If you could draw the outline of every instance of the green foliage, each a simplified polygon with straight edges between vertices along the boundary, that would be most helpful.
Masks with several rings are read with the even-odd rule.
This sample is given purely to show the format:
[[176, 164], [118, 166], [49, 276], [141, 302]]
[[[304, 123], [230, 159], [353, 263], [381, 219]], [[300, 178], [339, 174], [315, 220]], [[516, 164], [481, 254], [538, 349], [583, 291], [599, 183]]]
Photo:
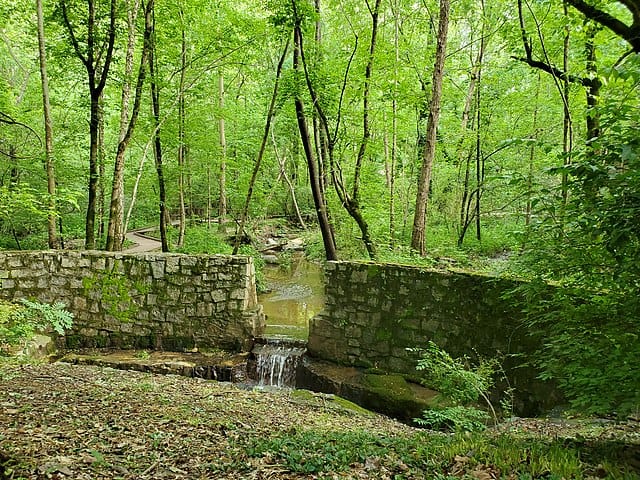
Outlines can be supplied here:
[[67, 311], [63, 303], [45, 304], [21, 298], [22, 305], [13, 304], [0, 301], [0, 344], [16, 345], [28, 342], [37, 332], [44, 332], [52, 330], [62, 336], [72, 325], [74, 315]]
[[[378, 469], [380, 464], [384, 464], [390, 478], [413, 478], [414, 471], [417, 478], [490, 478], [490, 474], [497, 473], [497, 478], [517, 478], [524, 479], [545, 478], [559, 480], [563, 478], [583, 478], [592, 466], [585, 462], [585, 457], [576, 444], [569, 446], [560, 441], [550, 442], [531, 439], [522, 439], [508, 435], [492, 435], [468, 432], [464, 435], [435, 435], [431, 433], [420, 433], [399, 437], [358, 430], [342, 432], [294, 429], [287, 433], [283, 432], [264, 438], [252, 438], [244, 443], [243, 450], [251, 458], [259, 459], [266, 464], [276, 464], [298, 474], [314, 475], [323, 478], [349, 471], [353, 468]], [[617, 464], [612, 453], [590, 451], [591, 461], [601, 462], [615, 478], [625, 478], [624, 468]], [[255, 464], [253, 460], [247, 463], [247, 468]]]
[[175, 251], [180, 253], [195, 254], [199, 254], [203, 253], [210, 254], [231, 254], [233, 248], [225, 242], [224, 238], [215, 231], [215, 226], [209, 227], [201, 225], [187, 227], [185, 234], [185, 242], [183, 246]]
[[[548, 191], [546, 197], [538, 199], [538, 220], [529, 232], [528, 247], [518, 268], [534, 280], [520, 287], [518, 293], [526, 297], [528, 324], [544, 345], [536, 357], [544, 377], [555, 379], [575, 409], [586, 414], [628, 413], [640, 409], [640, 371], [634, 359], [639, 358], [638, 323], [640, 316], [640, 265], [637, 260], [640, 256], [640, 144], [637, 114], [622, 106], [615, 110], [605, 109], [602, 118], [603, 134], [577, 155], [572, 165], [551, 172], [568, 178], [569, 201], [564, 205], [560, 192]], [[546, 281], [554, 282], [555, 288], [548, 287]]]
[[489, 419], [489, 415], [484, 411], [473, 407], [457, 405], [458, 406], [438, 408], [423, 411], [423, 417], [414, 419], [417, 425], [432, 429], [439, 430], [449, 430], [459, 432], [468, 432], [484, 430]]
[[493, 386], [493, 376], [496, 372], [497, 360], [481, 360], [477, 366], [470, 368], [468, 357], [453, 358], [445, 351], [430, 341], [426, 349], [418, 351], [421, 357], [415, 369], [426, 372], [425, 382], [458, 404], [466, 404], [475, 402]]
[[483, 429], [489, 415], [473, 405], [481, 398], [486, 401], [495, 418], [496, 414], [488, 398], [488, 394], [494, 382], [493, 378], [499, 366], [497, 360], [481, 360], [477, 366], [470, 366], [468, 357], [453, 358], [445, 351], [430, 341], [426, 349], [415, 349], [421, 356], [415, 369], [426, 372], [425, 384], [438, 391], [448, 399], [453, 405], [424, 411], [422, 418], [415, 419], [416, 423], [432, 428], [470, 431]]
[[309, 474], [334, 471], [339, 472], [348, 470], [350, 465], [355, 462], [364, 463], [368, 457], [383, 456], [390, 445], [389, 439], [379, 438], [367, 432], [349, 432], [345, 433], [321, 432], [310, 430], [303, 430], [292, 434], [263, 439], [258, 439], [246, 447], [248, 456], [257, 457], [268, 455], [273, 456], [278, 462], [283, 464], [291, 471], [305, 474]]

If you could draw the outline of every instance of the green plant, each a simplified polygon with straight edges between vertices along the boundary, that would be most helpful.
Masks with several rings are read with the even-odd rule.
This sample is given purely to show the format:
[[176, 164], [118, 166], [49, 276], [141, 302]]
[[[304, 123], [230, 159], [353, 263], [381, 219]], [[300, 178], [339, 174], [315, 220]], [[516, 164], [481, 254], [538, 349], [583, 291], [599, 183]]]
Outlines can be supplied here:
[[486, 412], [474, 407], [457, 405], [459, 406], [435, 408], [424, 411], [422, 417], [414, 420], [418, 425], [437, 430], [447, 430], [468, 432], [484, 430], [490, 417]]
[[139, 350], [141, 351], [137, 351], [135, 355], [137, 358], [145, 360], [150, 358], [150, 353], [146, 350]]
[[73, 314], [65, 310], [65, 303], [57, 302], [53, 304], [46, 304], [25, 299], [20, 299], [23, 305], [0, 303], [0, 344], [15, 345], [28, 342], [37, 332], [52, 330], [61, 335], [73, 325]]
[[412, 349], [420, 353], [420, 358], [415, 369], [426, 372], [424, 383], [437, 390], [451, 401], [453, 405], [424, 411], [422, 418], [415, 419], [416, 423], [434, 428], [440, 428], [456, 430], [478, 430], [484, 428], [484, 424], [489, 417], [487, 413], [473, 405], [481, 398], [485, 401], [492, 414], [493, 419], [497, 423], [497, 415], [488, 395], [490, 389], [494, 383], [493, 378], [500, 365], [496, 359], [487, 360], [482, 358], [477, 366], [472, 366], [468, 357], [454, 358], [430, 340], [426, 349]]
[[[533, 362], [541, 371], [542, 378], [555, 381], [576, 410], [588, 414], [626, 414], [640, 409], [640, 378], [636, 360], [640, 355], [638, 320], [640, 313], [639, 279], [640, 273], [640, 145], [637, 110], [625, 105], [609, 105], [601, 109], [601, 134], [573, 156], [571, 165], [549, 171], [565, 184], [542, 192], [533, 202], [536, 215], [523, 240], [527, 242], [524, 256], [512, 266], [517, 273], [532, 279], [514, 291], [514, 296], [523, 306], [528, 328], [541, 344]], [[633, 68], [637, 78], [640, 73], [638, 60], [627, 63], [623, 68]]]

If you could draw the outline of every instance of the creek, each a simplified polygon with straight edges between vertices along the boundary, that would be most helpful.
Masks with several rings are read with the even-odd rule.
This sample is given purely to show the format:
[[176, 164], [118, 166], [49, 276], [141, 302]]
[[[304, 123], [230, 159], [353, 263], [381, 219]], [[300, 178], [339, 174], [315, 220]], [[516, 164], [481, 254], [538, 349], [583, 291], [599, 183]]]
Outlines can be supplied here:
[[320, 265], [307, 261], [302, 254], [293, 254], [289, 264], [283, 265], [268, 265], [263, 269], [268, 292], [259, 295], [258, 300], [263, 306], [266, 317], [266, 325], [265, 336], [271, 338], [287, 338], [306, 341], [309, 333], [309, 320], [321, 311], [324, 305], [324, 296], [323, 271]]

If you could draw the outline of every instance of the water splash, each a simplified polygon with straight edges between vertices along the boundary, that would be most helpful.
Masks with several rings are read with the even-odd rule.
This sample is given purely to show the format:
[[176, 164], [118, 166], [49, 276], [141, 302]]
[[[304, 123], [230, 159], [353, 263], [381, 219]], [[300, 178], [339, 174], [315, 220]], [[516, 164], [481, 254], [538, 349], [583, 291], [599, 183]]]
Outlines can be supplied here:
[[267, 386], [280, 387], [295, 387], [297, 370], [307, 349], [303, 347], [289, 345], [285, 342], [274, 342], [255, 346], [252, 352], [255, 356], [256, 360], [256, 375], [259, 387], [263, 387]]

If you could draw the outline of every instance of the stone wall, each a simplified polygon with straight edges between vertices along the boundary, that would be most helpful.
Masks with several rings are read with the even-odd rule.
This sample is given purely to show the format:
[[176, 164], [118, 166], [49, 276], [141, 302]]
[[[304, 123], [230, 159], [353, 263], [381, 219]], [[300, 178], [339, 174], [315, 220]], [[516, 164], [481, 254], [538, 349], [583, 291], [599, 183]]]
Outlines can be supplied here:
[[[417, 355], [406, 350], [413, 347], [424, 347], [430, 339], [454, 356], [478, 354], [490, 358], [502, 355], [531, 353], [537, 345], [528, 335], [522, 321], [521, 307], [501, 298], [504, 293], [516, 285], [513, 281], [470, 273], [434, 271], [410, 266], [349, 262], [329, 262], [326, 267], [326, 302], [324, 311], [311, 320], [308, 349], [311, 356], [343, 364], [415, 375]], [[520, 411], [530, 411], [558, 400], [549, 394], [549, 388], [536, 379], [537, 373], [530, 369], [515, 369], [523, 361], [507, 355], [503, 361], [512, 386], [519, 390]]]
[[160, 253], [126, 254], [92, 251], [39, 251], [35, 252], [0, 252], [0, 298], [7, 300], [27, 298], [49, 303], [61, 300], [75, 316], [73, 329], [64, 337], [68, 348], [83, 347], [151, 348], [179, 351], [196, 348], [237, 350], [246, 349], [251, 338], [261, 333], [264, 327], [264, 316], [257, 302], [254, 265], [250, 256], [192, 256]]

